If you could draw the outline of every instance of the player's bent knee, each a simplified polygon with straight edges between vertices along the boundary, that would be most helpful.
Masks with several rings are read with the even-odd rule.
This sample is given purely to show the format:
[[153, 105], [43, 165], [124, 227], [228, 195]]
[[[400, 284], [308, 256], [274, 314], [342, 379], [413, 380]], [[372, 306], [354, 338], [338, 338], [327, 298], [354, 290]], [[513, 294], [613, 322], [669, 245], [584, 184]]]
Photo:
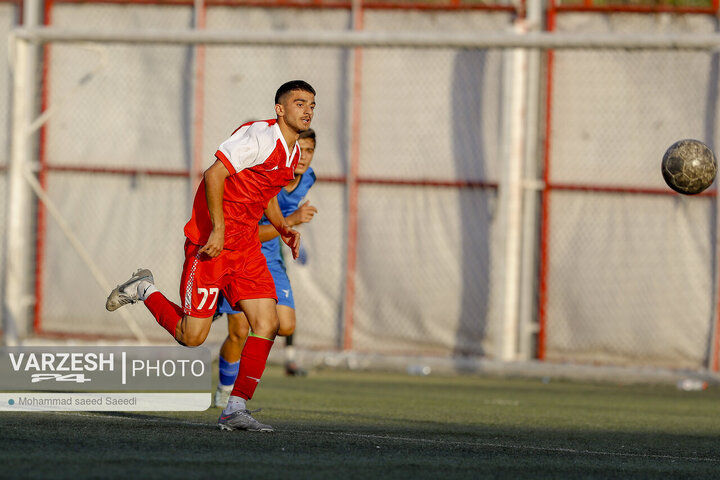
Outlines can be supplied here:
[[294, 309], [287, 307], [289, 306], [279, 305], [277, 308], [279, 323], [278, 335], [283, 336], [288, 336], [292, 334], [295, 329], [296, 321]]
[[202, 344], [206, 339], [208, 334], [204, 333], [205, 334], [186, 334], [181, 340], [184, 345], [190, 347], [198, 346]]
[[196, 337], [190, 337], [192, 338], [187, 338], [182, 340], [183, 345], [189, 347], [194, 347], [198, 346], [202, 344], [204, 340], [201, 339]]
[[240, 332], [236, 331], [232, 331], [228, 332], [227, 340], [234, 344], [241, 345], [246, 339], [249, 333], [249, 329]]
[[274, 338], [278, 333], [279, 327], [279, 323], [276, 319], [275, 321], [271, 321], [257, 322], [254, 327], [253, 332], [257, 335], [269, 338]]
[[295, 329], [295, 325], [293, 324], [292, 326], [280, 327], [278, 330], [277, 335], [282, 336], [288, 336], [293, 334]]

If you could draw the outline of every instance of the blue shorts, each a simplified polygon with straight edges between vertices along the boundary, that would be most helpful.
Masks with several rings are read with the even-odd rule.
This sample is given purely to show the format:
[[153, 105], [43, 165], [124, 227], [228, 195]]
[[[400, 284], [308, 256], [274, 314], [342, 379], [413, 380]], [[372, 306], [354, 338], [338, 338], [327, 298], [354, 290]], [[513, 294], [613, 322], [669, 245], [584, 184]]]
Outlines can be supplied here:
[[[268, 263], [268, 268], [273, 278], [275, 285], [276, 293], [278, 300], [278, 305], [283, 305], [295, 309], [294, 299], [289, 279], [283, 264], [279, 262]], [[217, 312], [223, 314], [232, 314], [241, 313], [241, 311], [233, 310], [229, 303], [221, 293], [218, 302]]]

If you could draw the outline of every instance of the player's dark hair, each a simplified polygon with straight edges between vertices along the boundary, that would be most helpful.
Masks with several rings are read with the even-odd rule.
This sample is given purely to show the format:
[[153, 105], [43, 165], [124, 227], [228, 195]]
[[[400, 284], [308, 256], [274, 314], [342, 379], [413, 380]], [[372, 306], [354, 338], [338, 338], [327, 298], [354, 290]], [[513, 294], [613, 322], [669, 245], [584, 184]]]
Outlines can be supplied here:
[[298, 140], [300, 139], [307, 138], [312, 140], [315, 146], [316, 144], [316, 135], [315, 131], [311, 128], [310, 129], [304, 130], [299, 133]]
[[280, 104], [283, 96], [292, 91], [298, 90], [311, 93], [314, 95], [316, 95], [314, 88], [308, 83], [302, 80], [292, 80], [281, 85], [278, 89], [275, 96], [275, 104]]

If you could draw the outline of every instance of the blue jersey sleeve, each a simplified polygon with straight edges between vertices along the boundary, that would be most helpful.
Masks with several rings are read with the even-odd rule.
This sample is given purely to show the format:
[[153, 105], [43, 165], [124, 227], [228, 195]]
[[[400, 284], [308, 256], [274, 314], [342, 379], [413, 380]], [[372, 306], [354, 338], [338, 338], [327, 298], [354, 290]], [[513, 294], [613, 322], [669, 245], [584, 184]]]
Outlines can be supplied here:
[[[283, 188], [277, 196], [279, 206], [285, 218], [296, 211], [312, 186], [315, 184], [316, 177], [312, 168], [308, 168], [305, 174], [303, 174], [298, 185], [292, 192], [288, 192]], [[282, 240], [277, 237], [262, 244], [262, 251], [265, 256], [268, 263], [275, 262], [283, 263], [281, 252]], [[260, 223], [263, 225], [270, 223], [264, 216]]]

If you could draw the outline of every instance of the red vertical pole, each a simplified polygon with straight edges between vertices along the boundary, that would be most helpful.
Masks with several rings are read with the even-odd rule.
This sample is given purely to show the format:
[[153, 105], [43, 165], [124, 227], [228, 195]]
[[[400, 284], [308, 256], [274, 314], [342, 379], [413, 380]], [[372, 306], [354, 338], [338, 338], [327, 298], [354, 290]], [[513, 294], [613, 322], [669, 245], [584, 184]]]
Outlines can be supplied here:
[[[545, 119], [545, 134], [543, 152], [543, 182], [541, 214], [540, 251], [539, 282], [539, 294], [537, 352], [537, 359], [545, 359], [546, 349], [547, 319], [547, 285], [549, 262], [548, 248], [549, 224], [550, 182], [550, 167], [551, 121], [554, 52], [550, 50], [547, 53], [547, 65]], [[555, 0], [551, 0], [547, 16], [547, 31], [555, 31]]]
[[[195, 80], [194, 89], [193, 150], [193, 161], [190, 179], [191, 189], [190, 194], [193, 194], [202, 177], [203, 171], [203, 153], [204, 97], [205, 45], [195, 45]], [[195, 28], [199, 30], [204, 29], [206, 25], [206, 2], [203, 0], [195, 0], [194, 4], [196, 17], [195, 24]]]
[[[43, 274], [46, 233], [46, 214], [44, 204], [38, 201], [37, 206], [36, 240], [35, 251], [36, 256], [34, 285], [35, 291], [35, 302], [33, 312], [33, 331], [39, 334], [42, 330], [43, 287]], [[50, 44], [44, 44], [43, 49], [41, 84], [41, 112], [47, 111], [49, 103], [49, 82]], [[38, 182], [44, 191], [47, 187], [47, 169], [46, 148], [47, 128], [45, 124], [40, 128], [39, 138], [38, 161], [39, 165]], [[50, 0], [46, 0], [44, 6], [44, 25], [51, 25], [51, 14], [54, 2]]]
[[[351, 129], [352, 133], [349, 172], [347, 177], [348, 201], [346, 272], [344, 303], [343, 333], [342, 348], [347, 351], [352, 348], [352, 336], [354, 320], [355, 283], [357, 255], [358, 194], [358, 185], [357, 181], [359, 169], [361, 119], [362, 72], [362, 48], [354, 48], [353, 78], [352, 121]], [[363, 9], [362, 0], [355, 0], [353, 7], [353, 29], [358, 31], [363, 29]]]
[[16, 22], [21, 26], [23, 25], [24, 5], [24, 1], [22, 0], [15, 0], [15, 4], [17, 8], [16, 17]]

